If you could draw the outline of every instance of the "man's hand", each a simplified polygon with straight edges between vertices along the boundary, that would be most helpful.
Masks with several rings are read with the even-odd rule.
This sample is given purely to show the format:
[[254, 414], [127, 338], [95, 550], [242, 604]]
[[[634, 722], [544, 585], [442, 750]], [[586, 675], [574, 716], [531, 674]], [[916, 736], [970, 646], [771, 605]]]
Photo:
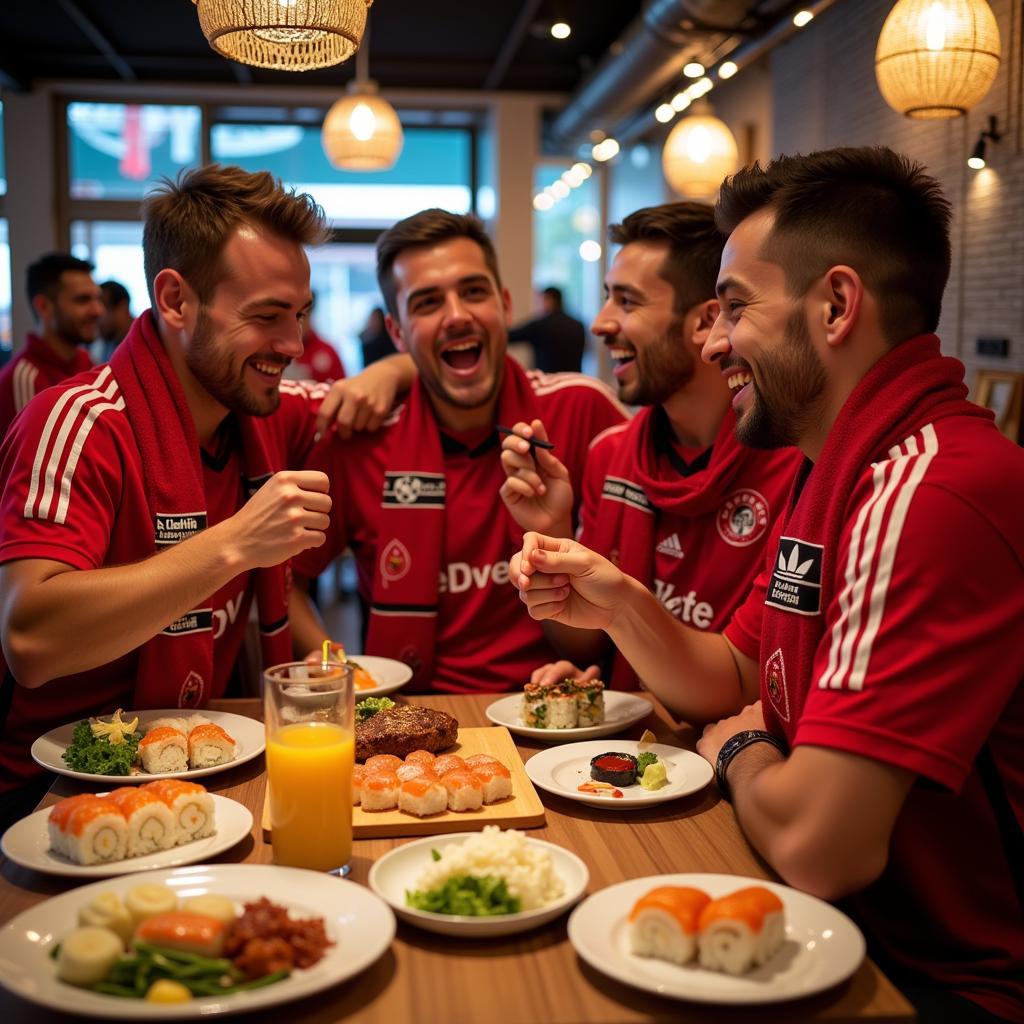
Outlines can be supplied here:
[[596, 665], [591, 665], [585, 670], [580, 669], [569, 660], [561, 660], [552, 663], [548, 663], [535, 669], [531, 674], [530, 682], [535, 684], [548, 685], [558, 683], [566, 679], [581, 683], [589, 682], [600, 678], [600, 668]]
[[554, 536], [570, 537], [572, 533], [571, 513], [573, 500], [573, 490], [566, 467], [547, 449], [532, 446], [527, 439], [533, 437], [545, 441], [549, 440], [542, 420], [536, 419], [529, 424], [521, 422], [512, 425], [513, 433], [505, 438], [502, 445], [501, 459], [506, 478], [500, 490], [501, 497], [513, 518], [521, 528]]
[[[737, 714], [706, 726], [701, 737], [697, 742], [697, 752], [715, 768], [719, 752], [728, 739], [740, 732], [751, 730], [765, 730], [766, 726], [760, 700], [746, 706]], [[777, 752], [772, 748], [774, 755], [772, 759], [777, 760]]]
[[278, 565], [304, 550], [324, 543], [332, 502], [327, 475], [320, 471], [284, 471], [274, 474], [236, 514], [212, 529], [231, 533], [241, 567], [248, 569]]
[[348, 439], [355, 432], [377, 430], [394, 405], [396, 397], [407, 392], [415, 379], [416, 373], [410, 356], [398, 354], [375, 362], [355, 376], [335, 382], [321, 405], [317, 415], [317, 432], [324, 435], [334, 422], [339, 438]]
[[530, 532], [524, 535], [524, 549], [514, 555], [510, 563], [510, 582], [517, 588], [533, 619], [547, 619], [578, 628], [608, 630], [629, 594], [629, 578], [607, 560], [576, 542], [563, 538], [553, 538]]

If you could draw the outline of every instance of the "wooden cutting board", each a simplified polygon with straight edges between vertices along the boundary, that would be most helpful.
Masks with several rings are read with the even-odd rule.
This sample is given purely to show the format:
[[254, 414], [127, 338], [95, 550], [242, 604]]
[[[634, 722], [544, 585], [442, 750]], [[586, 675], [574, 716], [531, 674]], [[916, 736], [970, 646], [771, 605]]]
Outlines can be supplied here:
[[[498, 759], [509, 769], [512, 779], [512, 796], [496, 803], [484, 806], [478, 811], [455, 812], [449, 811], [423, 818], [397, 810], [366, 812], [359, 806], [353, 807], [353, 832], [356, 839], [433, 835], [454, 832], [479, 830], [490, 824], [508, 828], [526, 828], [539, 827], [545, 824], [544, 807], [531, 781], [526, 774], [523, 762], [508, 730], [503, 727], [459, 728], [457, 744], [443, 752], [457, 754], [463, 757], [479, 753], [488, 754]], [[269, 781], [263, 809], [262, 824], [266, 840], [270, 841]]]

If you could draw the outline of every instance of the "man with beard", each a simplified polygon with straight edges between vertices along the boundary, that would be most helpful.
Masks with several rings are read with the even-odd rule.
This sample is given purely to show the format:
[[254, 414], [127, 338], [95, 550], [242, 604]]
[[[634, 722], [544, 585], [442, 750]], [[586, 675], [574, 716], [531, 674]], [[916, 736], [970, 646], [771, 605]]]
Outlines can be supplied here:
[[214, 166], [191, 172], [151, 193], [144, 202], [144, 261], [152, 308], [138, 318], [109, 363], [38, 395], [18, 418], [0, 451], [0, 622], [4, 657], [0, 754], [6, 814], [11, 814], [10, 792], [41, 775], [28, 756], [29, 743], [49, 728], [114, 708], [195, 707], [226, 692], [254, 602], [257, 606], [264, 660], [269, 664], [290, 660], [285, 562], [300, 549], [322, 543], [331, 503], [323, 473], [298, 470], [315, 440], [317, 404], [327, 388], [282, 380], [282, 370], [302, 353], [301, 335], [311, 299], [305, 246], [323, 239], [322, 212], [309, 197], [285, 192], [270, 175]]
[[[729, 389], [717, 367], [700, 361], [700, 352], [720, 311], [714, 289], [724, 242], [710, 206], [693, 202], [678, 202], [638, 210], [610, 229], [610, 240], [620, 247], [605, 280], [606, 301], [590, 329], [603, 340], [614, 363], [620, 401], [645, 408], [630, 422], [611, 429], [595, 441], [586, 460], [579, 540], [649, 587], [672, 616], [699, 629], [721, 631], [745, 597], [762, 565], [771, 526], [782, 508], [801, 458], [795, 448], [763, 453], [737, 444]], [[571, 537], [572, 490], [564, 467], [553, 453], [540, 449], [534, 463], [527, 443], [513, 434], [505, 440], [502, 458], [508, 478], [501, 489], [504, 501], [522, 529]], [[603, 633], [544, 624], [557, 649], [579, 666], [601, 661], [614, 652]], [[616, 654], [612, 667], [612, 686], [635, 689], [638, 679], [626, 660]], [[558, 661], [534, 677], [541, 682], [581, 674], [574, 666]], [[516, 424], [518, 435], [546, 437], [542, 423]]]
[[[334, 507], [325, 545], [296, 559], [295, 574], [313, 578], [348, 545], [355, 552], [361, 597], [369, 609], [365, 652], [399, 658], [414, 668], [413, 687], [449, 692], [501, 691], [521, 685], [532, 667], [553, 657], [540, 626], [525, 615], [508, 583], [508, 552], [519, 547], [523, 533], [495, 501], [503, 479], [498, 425], [545, 418], [572, 480], [579, 483], [588, 444], [601, 431], [623, 419], [623, 411], [603, 384], [580, 375], [525, 374], [506, 354], [511, 298], [502, 286], [493, 245], [477, 219], [433, 209], [402, 220], [378, 239], [377, 280], [388, 309], [387, 326], [396, 347], [412, 356], [418, 375], [406, 402], [379, 433], [341, 444], [330, 435], [321, 441], [307, 465], [329, 475]], [[299, 585], [292, 591], [292, 617], [298, 655], [317, 649], [326, 635]]]
[[796, 444], [807, 458], [770, 545], [767, 568], [723, 635], [699, 633], [669, 619], [647, 591], [605, 560], [574, 543], [528, 534], [510, 570], [534, 616], [605, 630], [646, 680], [652, 677], [687, 718], [711, 720], [699, 744], [752, 845], [788, 883], [824, 898], [843, 899], [869, 935], [875, 955], [917, 1006], [920, 1021], [1024, 1020], [1024, 887], [1021, 883], [1024, 812], [1024, 662], [1024, 545], [1018, 516], [1024, 501], [1024, 453], [996, 430], [991, 413], [968, 402], [961, 363], [942, 356], [935, 334], [950, 264], [949, 203], [921, 166], [882, 147], [789, 156], [741, 171], [723, 185], [716, 214], [728, 236], [717, 286], [722, 310], [703, 352], [734, 390], [738, 437], [752, 445]]
[[28, 335], [25, 346], [0, 372], [0, 440], [4, 436], [13, 419], [38, 392], [92, 367], [87, 347], [96, 339], [97, 328], [104, 309], [100, 291], [91, 276], [92, 264], [63, 253], [50, 253], [29, 266], [26, 281], [28, 297], [39, 331]]

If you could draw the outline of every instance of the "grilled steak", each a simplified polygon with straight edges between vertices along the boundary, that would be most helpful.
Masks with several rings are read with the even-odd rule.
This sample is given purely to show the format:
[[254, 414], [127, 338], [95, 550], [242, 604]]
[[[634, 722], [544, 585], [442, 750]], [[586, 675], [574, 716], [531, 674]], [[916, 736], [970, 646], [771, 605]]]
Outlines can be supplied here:
[[390, 754], [403, 757], [415, 750], [422, 749], [437, 753], [457, 743], [458, 720], [446, 713], [420, 706], [404, 705], [380, 711], [367, 720], [356, 725], [356, 759], [362, 761], [371, 756], [382, 754]]

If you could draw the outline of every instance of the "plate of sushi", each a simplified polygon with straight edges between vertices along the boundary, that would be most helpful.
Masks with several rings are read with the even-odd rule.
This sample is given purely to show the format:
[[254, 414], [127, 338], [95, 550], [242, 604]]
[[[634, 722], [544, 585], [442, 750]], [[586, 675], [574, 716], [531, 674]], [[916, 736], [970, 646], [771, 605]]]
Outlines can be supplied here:
[[516, 934], [549, 922], [565, 912], [582, 898], [589, 880], [587, 865], [576, 855], [555, 844], [527, 837], [522, 831], [490, 825], [478, 832], [432, 836], [405, 844], [380, 857], [371, 868], [368, 881], [371, 889], [387, 902], [399, 917], [430, 932], [477, 938]]
[[83, 886], [44, 901], [11, 920], [0, 931], [0, 983], [12, 993], [45, 1007], [103, 1019], [198, 1019], [220, 1014], [243, 1013], [296, 1000], [343, 982], [370, 967], [390, 947], [395, 931], [394, 914], [378, 896], [352, 882], [309, 871], [269, 865], [204, 865], [116, 878]]
[[507, 727], [511, 732], [550, 743], [562, 743], [610, 735], [624, 730], [647, 716], [652, 710], [650, 703], [638, 695], [614, 691], [605, 691], [600, 679], [582, 683], [567, 679], [553, 684], [527, 683], [522, 694], [513, 694], [495, 701], [485, 711], [491, 723]]
[[719, 874], [672, 874], [632, 879], [594, 893], [576, 908], [568, 923], [568, 936], [578, 955], [594, 969], [622, 983], [660, 995], [704, 1003], [735, 1004], [771, 1003], [804, 997], [839, 984], [855, 972], [865, 956], [865, 941], [859, 929], [846, 915], [822, 900], [774, 882]]
[[353, 658], [347, 659], [357, 666], [353, 676], [353, 686], [358, 699], [373, 696], [382, 696], [396, 691], [405, 685], [412, 677], [412, 669], [403, 662], [393, 659], [370, 655], [360, 654]]
[[33, 743], [30, 754], [37, 763], [55, 773], [86, 781], [109, 783], [114, 776], [123, 784], [139, 784], [169, 778], [194, 779], [233, 768], [260, 755], [265, 747], [264, 725], [260, 721], [231, 713], [209, 710], [194, 714], [184, 714], [181, 709], [125, 712], [119, 708], [115, 713], [61, 726], [41, 736]]
[[713, 779], [711, 764], [697, 754], [680, 748], [654, 742], [622, 740], [613, 741], [589, 741], [553, 747], [533, 755], [525, 764], [527, 775], [540, 788], [565, 798], [614, 810], [632, 810], [682, 797], [700, 790]]
[[0, 839], [0, 848], [7, 858], [25, 868], [68, 877], [105, 877], [199, 862], [225, 851], [251, 833], [254, 818], [246, 807], [232, 799], [208, 793], [201, 784], [170, 778], [137, 786], [127, 786], [102, 794], [78, 794], [34, 813], [13, 824]]

